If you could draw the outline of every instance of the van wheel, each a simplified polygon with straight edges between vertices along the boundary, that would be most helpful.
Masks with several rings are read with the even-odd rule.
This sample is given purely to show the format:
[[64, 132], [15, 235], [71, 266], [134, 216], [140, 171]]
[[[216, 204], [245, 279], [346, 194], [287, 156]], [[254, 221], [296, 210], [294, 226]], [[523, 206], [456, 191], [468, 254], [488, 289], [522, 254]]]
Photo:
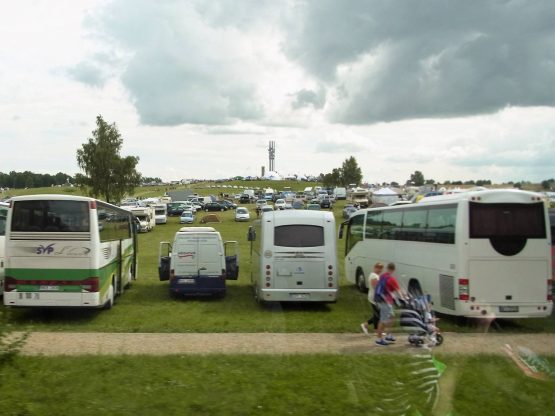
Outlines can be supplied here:
[[114, 288], [113, 284], [111, 284], [108, 291], [108, 299], [105, 304], [104, 303], [103, 309], [108, 310], [112, 308], [114, 303]]
[[364, 292], [362, 293], [368, 292], [368, 287], [366, 286], [365, 277], [365, 276], [362, 270], [358, 270], [356, 278], [356, 284], [360, 292]]

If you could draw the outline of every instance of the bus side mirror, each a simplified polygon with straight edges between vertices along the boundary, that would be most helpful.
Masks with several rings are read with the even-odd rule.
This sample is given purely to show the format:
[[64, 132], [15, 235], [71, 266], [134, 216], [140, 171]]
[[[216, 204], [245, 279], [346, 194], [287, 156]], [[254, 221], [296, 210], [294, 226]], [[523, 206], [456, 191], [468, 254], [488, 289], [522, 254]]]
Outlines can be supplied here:
[[256, 241], [256, 231], [253, 226], [249, 226], [247, 237], [247, 240], [250, 241]]

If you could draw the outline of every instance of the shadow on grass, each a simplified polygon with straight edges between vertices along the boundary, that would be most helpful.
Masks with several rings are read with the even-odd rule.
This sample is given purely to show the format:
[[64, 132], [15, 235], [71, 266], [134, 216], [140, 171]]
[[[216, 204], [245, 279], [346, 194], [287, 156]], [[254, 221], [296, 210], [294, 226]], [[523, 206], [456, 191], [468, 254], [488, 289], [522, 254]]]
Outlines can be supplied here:
[[442, 331], [467, 332], [474, 332], [511, 333], [531, 333], [544, 332], [555, 333], [555, 314], [545, 318], [498, 319], [472, 318], [459, 317], [440, 314], [436, 314], [440, 319], [438, 324]]
[[31, 309], [25, 308], [12, 308], [10, 312], [10, 320], [13, 325], [32, 326], [35, 324], [52, 324], [56, 325], [65, 324], [76, 325], [89, 323], [96, 319], [101, 310], [97, 309], [83, 308], [35, 308]]

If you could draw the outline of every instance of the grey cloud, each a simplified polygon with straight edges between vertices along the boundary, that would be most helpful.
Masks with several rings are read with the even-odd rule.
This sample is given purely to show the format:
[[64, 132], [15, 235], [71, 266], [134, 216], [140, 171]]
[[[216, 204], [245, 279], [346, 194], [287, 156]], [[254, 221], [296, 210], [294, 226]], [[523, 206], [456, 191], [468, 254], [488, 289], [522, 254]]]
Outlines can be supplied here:
[[324, 107], [325, 103], [325, 92], [322, 88], [318, 91], [315, 91], [304, 89], [299, 91], [295, 95], [295, 100], [292, 104], [293, 109], [297, 109], [311, 106], [316, 109], [320, 109]]
[[415, 118], [460, 116], [494, 112], [508, 106], [553, 106], [555, 102], [555, 37], [555, 4], [551, 1], [497, 1], [463, 2], [455, 0], [431, 0], [424, 3], [409, 0], [392, 2], [373, 0], [345, 1], [319, 0], [306, 2], [287, 22], [288, 33], [282, 47], [287, 56], [298, 63], [330, 88], [335, 88], [335, 101], [327, 100], [329, 118], [335, 122], [359, 124]]
[[68, 69], [67, 70], [68, 75], [75, 80], [94, 87], [102, 87], [105, 83], [108, 77], [104, 70], [93, 62], [87, 62], [83, 61]]

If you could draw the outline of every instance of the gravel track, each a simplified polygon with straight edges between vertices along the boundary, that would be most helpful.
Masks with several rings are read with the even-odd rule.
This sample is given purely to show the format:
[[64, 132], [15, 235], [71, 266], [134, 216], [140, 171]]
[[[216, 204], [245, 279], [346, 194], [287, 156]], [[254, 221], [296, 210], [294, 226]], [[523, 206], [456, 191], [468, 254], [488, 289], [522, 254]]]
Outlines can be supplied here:
[[[399, 353], [415, 351], [415, 347], [408, 346], [406, 333], [397, 334], [398, 340], [395, 344], [385, 347], [375, 345], [373, 336], [356, 333], [331, 334], [327, 333], [94, 333], [32, 332], [21, 352], [24, 355], [86, 355], [90, 354], [111, 355], [125, 354], [129, 355], [210, 354], [307, 354], [322, 353], [326, 354], [381, 353]], [[440, 346], [432, 348], [435, 353], [454, 354], [469, 354], [488, 353], [505, 354], [504, 350], [507, 344], [513, 347], [526, 347], [541, 355], [555, 355], [555, 334], [477, 334], [443, 333], [444, 343]]]

